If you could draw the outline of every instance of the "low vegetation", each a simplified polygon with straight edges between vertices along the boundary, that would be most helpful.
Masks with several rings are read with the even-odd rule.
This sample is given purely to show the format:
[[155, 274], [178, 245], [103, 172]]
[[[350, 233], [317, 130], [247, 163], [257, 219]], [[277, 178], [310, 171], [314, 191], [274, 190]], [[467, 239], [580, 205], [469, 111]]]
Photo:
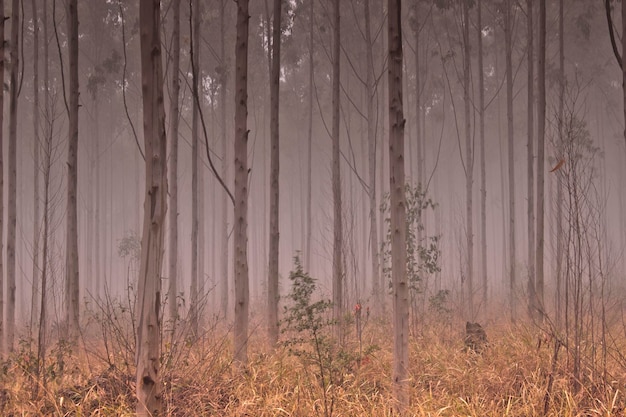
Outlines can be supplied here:
[[[315, 352], [306, 351], [313, 348], [315, 340], [298, 340], [296, 351], [293, 343], [283, 343], [270, 354], [260, 323], [254, 323], [249, 366], [242, 370], [232, 366], [231, 338], [229, 330], [218, 326], [204, 326], [209, 329], [193, 343], [182, 337], [164, 338], [163, 371], [167, 415], [176, 416], [366, 416], [391, 416], [390, 390], [392, 353], [389, 323], [371, 320], [361, 327], [361, 342], [357, 336], [356, 315], [361, 313], [360, 307], [352, 316], [351, 328], [342, 349], [325, 348], [325, 359], [317, 362]], [[623, 415], [626, 404], [624, 393], [626, 378], [618, 355], [608, 355], [610, 375], [587, 368], [583, 373], [585, 380], [577, 384], [571, 379], [566, 348], [548, 336], [541, 336], [534, 326], [486, 324], [488, 343], [480, 354], [464, 348], [465, 324], [459, 320], [433, 324], [412, 337], [410, 362], [411, 416], [525, 416], [538, 415], [561, 416], [602, 416]], [[0, 415], [69, 415], [114, 416], [133, 415], [135, 411], [132, 353], [117, 351], [122, 346], [112, 337], [106, 342], [95, 334], [83, 336], [79, 351], [69, 351], [65, 345], [57, 343], [48, 352], [44, 372], [46, 378], [36, 378], [36, 356], [25, 342], [1, 364], [0, 376]], [[332, 361], [332, 376], [320, 381], [321, 376]], [[285, 341], [294, 340], [283, 334]]]

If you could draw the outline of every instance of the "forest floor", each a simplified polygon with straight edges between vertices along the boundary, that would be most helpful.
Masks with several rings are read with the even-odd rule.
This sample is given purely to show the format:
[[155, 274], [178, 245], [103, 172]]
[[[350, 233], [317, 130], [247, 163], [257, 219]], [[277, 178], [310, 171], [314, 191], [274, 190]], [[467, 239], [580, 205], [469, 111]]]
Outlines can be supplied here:
[[[248, 366], [240, 369], [232, 365], [231, 334], [215, 325], [193, 342], [182, 337], [163, 341], [162, 373], [164, 406], [169, 416], [391, 416], [392, 326], [371, 321], [363, 326], [360, 343], [355, 328], [347, 333], [344, 348], [339, 350], [326, 338], [303, 340], [293, 337], [269, 354], [262, 326], [252, 327]], [[433, 324], [412, 337], [410, 353], [410, 416], [623, 416], [626, 408], [626, 375], [623, 356], [617, 351], [606, 355], [607, 361], [583, 359], [578, 371], [579, 379], [574, 378], [572, 352], [531, 325], [487, 325], [488, 344], [480, 354], [464, 348], [465, 325]], [[48, 350], [45, 370], [37, 378], [36, 355], [24, 341], [2, 364], [0, 379], [0, 416], [49, 415], [121, 416], [134, 414], [134, 394], [132, 326], [104, 327], [89, 336], [83, 335], [80, 348], [73, 352], [67, 345], [56, 344]]]

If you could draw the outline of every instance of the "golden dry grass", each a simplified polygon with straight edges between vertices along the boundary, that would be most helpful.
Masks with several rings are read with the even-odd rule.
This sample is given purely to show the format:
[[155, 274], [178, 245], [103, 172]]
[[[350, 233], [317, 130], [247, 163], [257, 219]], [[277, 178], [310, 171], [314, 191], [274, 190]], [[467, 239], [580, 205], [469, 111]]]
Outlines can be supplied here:
[[[553, 368], [554, 345], [550, 339], [537, 348], [537, 332], [530, 326], [491, 326], [487, 328], [489, 345], [481, 355], [463, 350], [463, 326], [434, 326], [413, 339], [411, 350], [411, 401], [410, 416], [543, 416], [549, 377], [553, 378], [547, 416], [623, 416], [626, 405], [624, 394], [626, 380], [625, 369], [612, 363], [610, 384], [604, 384], [587, 371], [581, 389], [574, 393], [565, 348], [560, 348], [558, 360]], [[250, 340], [249, 367], [239, 371], [232, 366], [228, 334], [215, 331], [207, 334], [193, 345], [183, 342], [173, 347], [179, 351], [163, 366], [164, 400], [168, 416], [305, 416], [324, 415], [323, 398], [315, 367], [292, 355], [283, 347], [269, 354], [258, 327]], [[29, 353], [22, 351], [4, 361], [0, 381], [0, 416], [36, 415], [117, 416], [132, 415], [134, 410], [134, 380], [126, 364], [120, 363], [110, 368], [91, 348], [65, 357], [63, 370], [58, 369], [57, 356], [51, 354], [48, 359], [49, 375], [45, 388], [32, 380]], [[391, 341], [387, 325], [369, 323], [364, 333], [364, 344], [379, 346], [360, 362], [343, 363], [340, 378], [326, 390], [333, 403], [333, 416], [391, 416]], [[357, 351], [356, 341], [349, 341], [347, 347]]]

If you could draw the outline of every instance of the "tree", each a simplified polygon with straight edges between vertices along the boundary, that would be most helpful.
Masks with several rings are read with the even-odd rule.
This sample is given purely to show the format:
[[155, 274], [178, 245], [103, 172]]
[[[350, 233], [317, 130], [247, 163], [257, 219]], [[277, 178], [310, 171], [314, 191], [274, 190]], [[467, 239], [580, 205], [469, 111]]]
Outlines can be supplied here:
[[333, 268], [332, 285], [333, 319], [335, 323], [335, 335], [338, 341], [342, 341], [342, 325], [341, 320], [343, 300], [343, 272], [342, 249], [343, 235], [342, 226], [342, 205], [340, 159], [340, 140], [339, 135], [340, 123], [340, 19], [339, 0], [333, 0], [333, 34], [332, 57], [332, 128], [331, 132], [332, 140], [332, 164], [331, 168], [332, 176], [333, 214]]
[[33, 268], [31, 290], [31, 306], [30, 329], [31, 335], [35, 328], [38, 314], [37, 301], [39, 297], [40, 265], [39, 258], [40, 252], [39, 248], [40, 244], [40, 168], [40, 130], [39, 73], [39, 34], [38, 7], [35, 0], [32, 0], [31, 4], [33, 16], [33, 48], [35, 52], [33, 55], [33, 126], [34, 130], [33, 151], [33, 163], [34, 169], [33, 182], [34, 182], [33, 191]]
[[307, 174], [306, 197], [306, 230], [304, 260], [304, 266], [308, 271], [311, 267], [311, 251], [312, 229], [312, 153], [313, 131], [313, 106], [314, 84], [314, 44], [313, 40], [314, 34], [314, 1], [310, 1], [309, 6], [309, 28], [308, 51], [308, 117], [307, 140]]
[[486, 198], [487, 194], [486, 175], [485, 144], [485, 104], [484, 65], [483, 60], [484, 56], [483, 47], [482, 0], [478, 0], [477, 5], [477, 33], [478, 55], [478, 79], [479, 101], [478, 107], [479, 117], [479, 142], [480, 164], [480, 226], [481, 230], [480, 239], [480, 247], [482, 283], [482, 303], [486, 306], [488, 295], [488, 274], [487, 259]]
[[193, 97], [192, 112], [192, 135], [191, 139], [192, 145], [192, 184], [191, 188], [192, 206], [191, 254], [191, 269], [190, 310], [191, 332], [195, 338], [198, 334], [198, 268], [199, 264], [198, 253], [198, 249], [199, 233], [201, 232], [199, 218], [199, 169], [198, 165], [200, 154], [198, 149], [199, 137], [198, 131], [199, 105], [199, 59], [200, 19], [199, 0], [193, 0], [190, 4], [191, 8], [190, 25], [191, 37], [190, 48], [190, 52], [192, 72], [192, 93]]
[[396, 409], [400, 415], [405, 412], [409, 405], [408, 378], [409, 359], [408, 355], [409, 307], [409, 288], [406, 276], [406, 230], [404, 153], [404, 129], [405, 121], [403, 113], [402, 88], [402, 70], [403, 60], [401, 22], [401, 0], [388, 0], [388, 48], [389, 52], [388, 69], [389, 97], [389, 144], [391, 221], [392, 247], [391, 251], [392, 267], [394, 334], [393, 393]]
[[77, 340], [79, 325], [79, 286], [78, 251], [77, 186], [78, 160], [78, 124], [79, 94], [78, 65], [78, 19], [77, 0], [69, 0], [67, 8], [67, 12], [69, 60], [69, 126], [68, 159], [67, 165], [68, 173], [67, 198], [67, 218], [66, 257], [66, 309], [66, 317], [70, 337], [74, 344]]
[[528, 176], [527, 180], [528, 186], [527, 208], [528, 226], [528, 283], [527, 287], [529, 300], [528, 304], [530, 309], [531, 317], [536, 308], [535, 285], [535, 248], [534, 185], [534, 45], [533, 4], [534, 0], [527, 0], [527, 53], [528, 59], [527, 68], [528, 74], [527, 89], [528, 93], [527, 114], [527, 164]]
[[[222, 159], [221, 170], [221, 176], [225, 184], [229, 182], [228, 171], [228, 144], [226, 132], [226, 91], [228, 70], [227, 72], [225, 45], [225, 14], [226, 0], [220, 0], [220, 58], [221, 62], [220, 71], [220, 108], [221, 130]], [[221, 296], [221, 311], [224, 318], [229, 317], [229, 248], [228, 215], [227, 209], [228, 201], [228, 194], [224, 193], [221, 203], [221, 210], [223, 218], [221, 224], [222, 257], [221, 264], [222, 289]]]
[[16, 165], [17, 130], [17, 119], [19, 84], [18, 74], [19, 70], [19, 36], [20, 4], [19, 0], [12, 0], [10, 51], [10, 91], [8, 165], [8, 196], [7, 214], [8, 218], [7, 235], [7, 301], [6, 346], [9, 351], [13, 351], [14, 345], [15, 324], [16, 272], [16, 206], [17, 194], [16, 184], [17, 180]]
[[507, 113], [508, 162], [509, 208], [509, 282], [511, 318], [515, 320], [516, 314], [516, 301], [515, 297], [516, 283], [516, 275], [515, 271], [516, 255], [515, 220], [515, 186], [514, 141], [513, 108], [513, 83], [512, 60], [512, 32], [513, 28], [512, 15], [512, 7], [511, 0], [506, 0], [504, 21], [505, 41], [505, 63], [506, 79]]
[[142, 93], [145, 160], [145, 193], [140, 272], [138, 282], [136, 377], [137, 416], [161, 415], [162, 406], [161, 385], [159, 377], [160, 339], [161, 324], [160, 317], [160, 303], [164, 224], [167, 212], [167, 187], [165, 113], [163, 103], [163, 80], [160, 33], [161, 27], [160, 0], [141, 0], [139, 7]]
[[536, 312], [538, 320], [542, 320], [544, 312], [544, 203], [545, 197], [544, 193], [545, 171], [545, 136], [546, 114], [546, 6], [546, 0], [539, 0], [539, 35], [538, 66], [538, 133], [537, 156], [537, 207], [536, 211], [537, 221], [536, 271], [535, 290], [536, 294], [538, 311]]
[[275, 346], [278, 341], [279, 324], [278, 319], [279, 285], [278, 273], [279, 253], [279, 169], [280, 165], [279, 150], [279, 106], [281, 29], [282, 0], [274, 0], [273, 17], [272, 44], [270, 84], [271, 107], [270, 128], [271, 143], [270, 192], [270, 226], [269, 249], [268, 284], [268, 331], [270, 346]]
[[247, 220], [248, 198], [248, 154], [247, 150], [248, 132], [247, 125], [248, 103], [248, 90], [247, 86], [248, 68], [248, 49], [249, 21], [248, 0], [238, 0], [237, 5], [236, 41], [235, 50], [236, 59], [235, 88], [235, 137], [234, 152], [235, 174], [234, 233], [234, 275], [235, 297], [234, 346], [234, 358], [236, 363], [244, 366], [247, 362], [249, 291], [248, 264], [247, 253]]
[[[4, 259], [2, 247], [3, 246], [4, 214], [4, 200], [2, 196], [4, 195], [4, 162], [2, 146], [0, 146], [0, 353], [4, 353], [5, 349], [4, 340], [6, 323], [4, 313], [5, 296], [4, 291]], [[4, 136], [3, 132], [4, 124], [4, 88], [0, 88], [0, 144], [4, 144]], [[4, 45], [5, 40], [4, 31], [5, 25], [4, 4], [4, 0], [0, 0], [0, 44]], [[4, 86], [5, 70], [5, 58], [4, 54], [0, 54], [0, 80]]]
[[172, 7], [172, 55], [171, 92], [169, 113], [170, 117], [169, 134], [170, 141], [169, 172], [169, 183], [170, 187], [169, 204], [169, 271], [168, 275], [169, 281], [168, 295], [169, 301], [169, 314], [173, 330], [178, 316], [178, 276], [177, 272], [178, 260], [178, 138], [179, 122], [180, 70], [180, 0], [173, 0]]

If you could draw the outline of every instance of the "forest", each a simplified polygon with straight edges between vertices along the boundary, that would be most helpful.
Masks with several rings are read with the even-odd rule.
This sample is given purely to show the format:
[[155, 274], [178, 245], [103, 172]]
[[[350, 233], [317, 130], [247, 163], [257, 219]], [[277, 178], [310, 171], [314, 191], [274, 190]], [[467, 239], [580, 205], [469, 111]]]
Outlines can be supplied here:
[[626, 0], [0, 0], [0, 72], [3, 82], [0, 99], [0, 415], [275, 416], [616, 416], [626, 414], [626, 181], [626, 23]]

